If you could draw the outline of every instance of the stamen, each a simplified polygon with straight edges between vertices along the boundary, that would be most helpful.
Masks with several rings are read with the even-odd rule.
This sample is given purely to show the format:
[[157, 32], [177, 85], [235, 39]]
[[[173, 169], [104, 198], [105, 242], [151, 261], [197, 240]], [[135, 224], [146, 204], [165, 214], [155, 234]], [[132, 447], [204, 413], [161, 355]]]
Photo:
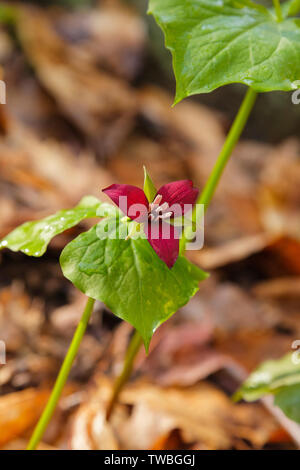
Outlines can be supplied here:
[[159, 216], [159, 218], [163, 219], [170, 218], [172, 216], [172, 212], [169, 212], [165, 213]]
[[169, 208], [169, 204], [166, 202], [164, 202], [160, 207], [159, 209], [163, 212], [164, 211]]
[[156, 204], [152, 203], [149, 205], [149, 209], [151, 213], [152, 211], [157, 209], [159, 206], [159, 204]]
[[155, 198], [153, 202], [149, 204], [149, 220], [155, 222], [156, 222], [160, 219], [164, 219], [169, 218], [172, 216], [172, 212], [163, 213], [169, 208], [169, 206], [168, 202], [164, 202], [161, 206], [160, 204], [162, 200], [162, 195], [158, 194]]
[[160, 206], [155, 207], [152, 211], [152, 213], [155, 213], [153, 214], [158, 215], [159, 214], [161, 209]]
[[155, 204], [159, 205], [162, 199], [162, 195], [158, 194], [157, 195], [153, 201], [152, 204], [153, 206], [154, 204], [157, 205]]

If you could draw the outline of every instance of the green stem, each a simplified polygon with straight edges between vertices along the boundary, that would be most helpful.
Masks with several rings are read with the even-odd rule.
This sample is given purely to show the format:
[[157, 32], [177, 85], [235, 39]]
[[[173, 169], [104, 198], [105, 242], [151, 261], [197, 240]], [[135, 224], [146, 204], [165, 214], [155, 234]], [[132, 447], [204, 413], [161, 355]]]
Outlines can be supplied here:
[[[227, 163], [238, 140], [245, 126], [256, 99], [257, 93], [252, 88], [248, 88], [247, 92], [244, 98], [237, 115], [228, 134], [222, 149], [219, 155], [212, 171], [204, 187], [204, 188], [197, 201], [198, 205], [204, 205], [204, 210], [205, 212], [214, 194]], [[191, 237], [192, 227], [188, 227], [181, 241], [181, 253], [184, 253], [187, 240]], [[196, 211], [194, 211], [192, 218], [195, 223]]]
[[273, 0], [273, 3], [275, 10], [278, 22], [282, 22], [283, 21], [283, 17], [281, 8], [280, 4], [280, 0]]
[[117, 403], [119, 395], [123, 387], [128, 380], [131, 374], [136, 356], [142, 344], [142, 338], [140, 334], [136, 330], [131, 340], [127, 349], [126, 356], [125, 356], [123, 368], [121, 374], [117, 377], [113, 388], [113, 392], [108, 405], [107, 410], [107, 419], [109, 419], [111, 415], [115, 405]]
[[[249, 87], [241, 106], [227, 137], [223, 147], [215, 165], [207, 182], [197, 202], [199, 204], [204, 204], [206, 210], [212, 198], [224, 169], [235, 146], [245, 126], [256, 99], [257, 93]], [[107, 418], [109, 419], [123, 387], [129, 379], [131, 373], [135, 358], [142, 344], [142, 339], [138, 332], [136, 331], [128, 347], [124, 364], [121, 374], [117, 378], [115, 382], [112, 394], [107, 411]], [[181, 246], [182, 252], [184, 252], [186, 241], [185, 235], [183, 238], [183, 243]], [[193, 216], [197, 213], [195, 212]]]
[[80, 344], [87, 327], [93, 308], [95, 301], [94, 299], [88, 298], [82, 317], [77, 327], [68, 351], [66, 355], [47, 404], [35, 428], [28, 445], [27, 450], [35, 450], [42, 438], [48, 424], [51, 419], [66, 382], [74, 360], [78, 351]]
[[247, 91], [237, 115], [228, 134], [222, 149], [219, 155], [216, 163], [197, 202], [199, 204], [205, 204], [205, 211], [213, 196], [226, 165], [237, 142], [238, 141], [245, 126], [256, 99], [257, 94], [251, 87]]

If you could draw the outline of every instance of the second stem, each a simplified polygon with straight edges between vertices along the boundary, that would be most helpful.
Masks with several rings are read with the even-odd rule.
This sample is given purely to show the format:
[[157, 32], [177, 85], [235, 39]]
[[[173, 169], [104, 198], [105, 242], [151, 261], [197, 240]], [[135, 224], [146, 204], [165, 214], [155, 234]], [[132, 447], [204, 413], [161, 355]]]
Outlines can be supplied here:
[[[206, 210], [214, 194], [225, 167], [240, 136], [246, 124], [256, 99], [257, 93], [249, 87], [235, 119], [228, 134], [222, 149], [204, 188], [197, 201], [197, 204], [203, 204]], [[116, 378], [107, 412], [107, 418], [109, 419], [118, 400], [119, 395], [123, 387], [129, 379], [134, 363], [135, 358], [142, 344], [142, 339], [138, 332], [136, 331], [129, 344], [124, 362], [123, 368], [121, 374]], [[186, 233], [183, 237], [181, 245], [181, 253], [185, 252], [186, 238]]]

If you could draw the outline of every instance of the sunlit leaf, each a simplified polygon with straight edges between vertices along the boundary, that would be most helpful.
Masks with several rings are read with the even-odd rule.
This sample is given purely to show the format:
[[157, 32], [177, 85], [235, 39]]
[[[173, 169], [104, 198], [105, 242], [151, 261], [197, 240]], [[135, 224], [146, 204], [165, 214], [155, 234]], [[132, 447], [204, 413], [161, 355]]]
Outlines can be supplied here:
[[15, 252], [20, 251], [30, 256], [40, 257], [44, 254], [50, 241], [57, 235], [74, 226], [84, 219], [99, 216], [111, 215], [116, 213], [116, 208], [109, 204], [103, 204], [96, 198], [92, 196], [85, 196], [76, 207], [69, 209], [60, 211], [43, 219], [35, 221], [27, 222], [17, 228], [0, 241], [0, 249], [7, 248]]
[[283, 387], [284, 387], [296, 384], [300, 384], [300, 361], [295, 358], [294, 353], [287, 355], [280, 359], [267, 361], [261, 364], [258, 368], [253, 371], [235, 395], [235, 399], [240, 399], [242, 398], [248, 401], [253, 401], [268, 393], [276, 393]]
[[[193, 296], [197, 292], [199, 282], [208, 275], [192, 264], [185, 257], [179, 257], [173, 268], [169, 269], [166, 265], [156, 254], [146, 239], [114, 239], [110, 238], [114, 232], [118, 238], [122, 231], [125, 238], [127, 231], [127, 224], [114, 225], [114, 221], [106, 219], [102, 221], [87, 232], [83, 233], [65, 247], [61, 255], [60, 262], [64, 275], [80, 290], [90, 297], [104, 302], [114, 314], [133, 325], [142, 336], [147, 350], [154, 331]], [[107, 234], [103, 236], [104, 228], [107, 228]]]
[[[276, 90], [293, 90], [297, 88], [296, 81], [300, 79], [300, 29], [298, 19], [289, 18], [279, 23], [273, 10], [268, 10], [263, 6], [247, 0], [150, 0], [149, 8], [164, 32], [166, 45], [172, 53], [177, 86], [175, 103], [186, 97], [198, 93], [206, 93], [229, 83], [242, 83], [250, 86], [255, 90], [261, 92]], [[294, 14], [298, 9], [297, 2], [292, 2], [289, 7]]]
[[284, 413], [291, 419], [299, 423], [300, 423], [300, 384], [284, 387], [276, 393], [274, 403], [281, 408]]
[[281, 6], [284, 16], [285, 17], [290, 16], [294, 16], [299, 13], [300, 9], [300, 0], [291, 0], [286, 2]]

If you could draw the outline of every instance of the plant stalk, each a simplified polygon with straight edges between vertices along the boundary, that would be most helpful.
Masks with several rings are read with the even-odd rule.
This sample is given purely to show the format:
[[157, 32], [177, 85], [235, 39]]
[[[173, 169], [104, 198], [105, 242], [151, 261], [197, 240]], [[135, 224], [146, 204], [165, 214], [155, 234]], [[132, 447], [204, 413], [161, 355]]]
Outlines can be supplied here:
[[[221, 176], [235, 146], [245, 126], [256, 99], [257, 93], [249, 87], [237, 115], [227, 136], [226, 140], [208, 180], [201, 194], [198, 199], [197, 204], [204, 204], [206, 210], [214, 194]], [[110, 417], [123, 387], [129, 379], [133, 366], [135, 358], [142, 344], [142, 339], [138, 332], [136, 331], [128, 347], [124, 364], [121, 374], [116, 379], [113, 389], [112, 396], [110, 400], [107, 412], [107, 420]], [[181, 254], [185, 251], [186, 240], [185, 236], [183, 236], [183, 241]]]
[[128, 346], [122, 370], [121, 374], [116, 378], [113, 389], [113, 392], [108, 405], [106, 415], [108, 421], [117, 402], [119, 395], [123, 387], [128, 380], [131, 374], [136, 356], [142, 344], [142, 337], [136, 330]]
[[94, 307], [95, 300], [91, 298], [88, 298], [83, 314], [75, 332], [71, 343], [62, 365], [49, 399], [45, 408], [34, 430], [26, 450], [35, 450], [43, 436], [44, 433], [52, 417], [71, 369], [72, 365], [77, 353]]
[[275, 10], [278, 22], [282, 22], [283, 21], [283, 17], [280, 2], [280, 0], [273, 0], [273, 3]]
[[[197, 201], [198, 205], [204, 205], [204, 211], [206, 211], [211, 200], [217, 188], [219, 181], [228, 162], [233, 150], [241, 135], [242, 131], [243, 131], [255, 102], [257, 94], [252, 88], [248, 88], [245, 96], [230, 130], [212, 171]], [[180, 249], [182, 255], [184, 253], [187, 240], [192, 236], [192, 227], [188, 227], [185, 232], [181, 240]], [[194, 209], [192, 219], [196, 224], [196, 210]]]

